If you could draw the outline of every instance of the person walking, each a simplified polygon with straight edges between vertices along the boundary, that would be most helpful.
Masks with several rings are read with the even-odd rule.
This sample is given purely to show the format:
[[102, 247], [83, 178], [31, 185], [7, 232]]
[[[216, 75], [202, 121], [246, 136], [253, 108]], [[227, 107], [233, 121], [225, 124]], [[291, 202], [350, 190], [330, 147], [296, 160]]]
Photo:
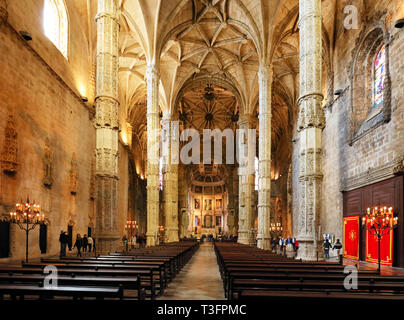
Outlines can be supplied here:
[[272, 238], [271, 241], [271, 248], [273, 253], [277, 252], [276, 251], [276, 249], [277, 243], [275, 238]]
[[336, 243], [334, 245], [333, 250], [336, 249], [337, 249], [337, 255], [340, 262], [342, 265], [342, 255], [340, 254], [342, 247], [342, 242], [341, 244], [340, 239], [337, 239]]
[[61, 245], [60, 254], [60, 258], [65, 257], [66, 255], [66, 249], [68, 241], [68, 237], [64, 231], [62, 229], [59, 237], [60, 247]]
[[292, 239], [289, 235], [288, 238], [286, 240], [286, 252], [288, 257], [292, 257], [294, 254], [294, 249], [292, 241]]
[[127, 250], [128, 252], [128, 240], [125, 234], [122, 239], [123, 244], [126, 252]]
[[91, 252], [93, 244], [93, 238], [90, 236], [88, 236], [87, 241], [88, 248], [88, 252]]
[[294, 238], [294, 244], [295, 258], [297, 258], [299, 246], [299, 244], [296, 238]]
[[83, 244], [82, 239], [80, 235], [81, 234], [77, 234], [76, 240], [73, 248], [77, 247], [77, 256], [80, 256], [81, 258], [81, 249]]
[[329, 251], [332, 246], [332, 245], [327, 238], [323, 244], [324, 251], [324, 255], [325, 259], [329, 259]]
[[86, 234], [83, 236], [82, 243], [83, 252], [87, 252], [88, 243], [88, 239]]
[[280, 254], [284, 255], [285, 239], [281, 236], [279, 236], [279, 242], [280, 250]]

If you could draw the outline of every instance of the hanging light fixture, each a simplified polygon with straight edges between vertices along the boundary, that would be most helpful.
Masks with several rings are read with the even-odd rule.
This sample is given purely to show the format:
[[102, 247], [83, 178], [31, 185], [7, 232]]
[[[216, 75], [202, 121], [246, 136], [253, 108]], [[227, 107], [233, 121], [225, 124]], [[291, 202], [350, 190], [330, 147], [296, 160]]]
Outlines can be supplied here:
[[205, 91], [204, 98], [209, 101], [212, 101], [214, 98], [215, 97], [213, 91], [215, 90], [212, 88], [212, 84], [207, 84], [206, 88], [205, 86]]

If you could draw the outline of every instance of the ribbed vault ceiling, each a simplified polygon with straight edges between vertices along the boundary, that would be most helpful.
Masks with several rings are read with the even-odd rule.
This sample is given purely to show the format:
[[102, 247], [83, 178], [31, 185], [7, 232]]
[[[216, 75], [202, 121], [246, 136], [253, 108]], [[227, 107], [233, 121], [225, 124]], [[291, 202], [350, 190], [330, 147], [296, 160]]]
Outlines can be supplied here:
[[[185, 126], [198, 129], [219, 127], [221, 129], [235, 124], [231, 120], [232, 114], [257, 113], [259, 88], [257, 73], [260, 63], [273, 65], [273, 118], [272, 151], [289, 154], [291, 122], [295, 121], [297, 111], [299, 59], [298, 0], [119, 0], [120, 11], [119, 84], [120, 117], [132, 125], [136, 148], [140, 147], [143, 153], [146, 149], [146, 96], [145, 73], [147, 63], [158, 63], [160, 67], [160, 104], [161, 114], [173, 114], [177, 119], [180, 113], [186, 115]], [[219, 100], [212, 102], [202, 98], [206, 84], [212, 84]], [[331, 17], [337, 5], [331, 1], [325, 1], [323, 5], [323, 13], [325, 17]], [[324, 30], [325, 46], [329, 40], [328, 34], [332, 34], [333, 22], [329, 19], [324, 19]], [[284, 151], [280, 151], [285, 144]]]

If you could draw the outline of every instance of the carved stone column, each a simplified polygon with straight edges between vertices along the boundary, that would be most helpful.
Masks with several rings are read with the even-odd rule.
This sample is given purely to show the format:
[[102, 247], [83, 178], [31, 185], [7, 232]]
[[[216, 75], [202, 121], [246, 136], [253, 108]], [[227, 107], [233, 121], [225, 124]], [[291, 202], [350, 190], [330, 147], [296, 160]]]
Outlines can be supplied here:
[[298, 129], [300, 133], [300, 157], [299, 162], [300, 170], [299, 179], [300, 199], [298, 223], [298, 233], [297, 237], [300, 244], [299, 257], [305, 260], [315, 260], [322, 251], [319, 247], [321, 244], [318, 238], [321, 198], [321, 186], [323, 177], [321, 167], [322, 149], [322, 130], [325, 125], [324, 113], [321, 105], [323, 100], [322, 89], [322, 29], [321, 0], [303, 0], [299, 4], [300, 52], [300, 97], [298, 102], [300, 107], [298, 123]]
[[158, 146], [159, 140], [159, 71], [155, 65], [148, 65], [146, 70], [147, 92], [147, 230], [146, 234], [147, 240], [147, 246], [155, 246], [158, 242], [159, 209], [159, 150]]
[[[255, 205], [254, 199], [255, 197], [255, 175], [253, 169], [254, 163], [250, 164], [247, 160], [239, 162], [239, 218], [238, 241], [240, 243], [250, 245], [254, 245], [254, 241], [252, 229], [253, 227], [253, 220]], [[255, 119], [250, 115], [242, 115], [239, 120], [239, 128], [246, 130], [255, 128]], [[247, 153], [252, 152], [255, 154], [255, 150], [247, 150]], [[248, 144], [245, 140], [245, 145], [249, 145]], [[245, 137], [247, 140], [247, 135]]]
[[96, 244], [97, 252], [103, 252], [114, 251], [118, 249], [120, 237], [117, 225], [117, 189], [118, 171], [117, 167], [118, 147], [118, 109], [119, 105], [118, 98], [118, 48], [119, 26], [118, 9], [117, 0], [98, 0], [98, 12], [96, 16], [97, 28], [97, 62], [96, 95], [95, 99], [96, 111], [96, 116], [94, 120], [96, 131], [96, 188], [97, 192], [96, 199]]
[[0, 27], [3, 23], [7, 22], [8, 17], [7, 4], [6, 0], [0, 0]]
[[176, 161], [176, 155], [172, 154], [173, 148], [173, 144], [177, 138], [179, 139], [178, 132], [178, 127], [172, 120], [171, 116], [169, 115], [162, 120], [163, 136], [163, 154], [164, 158], [163, 173], [163, 193], [164, 205], [165, 227], [165, 242], [175, 242], [179, 241], [178, 230], [179, 232], [178, 217], [178, 161]]
[[270, 240], [270, 219], [271, 205], [270, 201], [271, 195], [271, 128], [272, 110], [271, 106], [272, 98], [272, 78], [273, 74], [272, 67], [268, 66], [260, 66], [258, 73], [259, 83], [259, 173], [258, 196], [258, 224], [257, 247], [268, 251], [271, 247]]

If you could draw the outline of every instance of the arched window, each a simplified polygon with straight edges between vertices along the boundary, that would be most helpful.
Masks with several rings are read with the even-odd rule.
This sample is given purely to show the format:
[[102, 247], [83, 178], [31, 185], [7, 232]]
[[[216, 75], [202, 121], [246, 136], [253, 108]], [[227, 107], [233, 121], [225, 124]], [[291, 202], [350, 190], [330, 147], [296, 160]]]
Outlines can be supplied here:
[[68, 33], [68, 23], [66, 7], [65, 8], [64, 0], [44, 0], [44, 15], [43, 19], [44, 27], [44, 33], [53, 43], [67, 59]]
[[385, 40], [386, 31], [378, 27], [364, 34], [364, 38], [360, 40], [355, 53], [351, 69], [350, 104], [351, 115], [349, 128], [350, 134], [350, 145], [381, 125], [388, 122], [391, 116], [391, 89], [389, 69], [389, 47]]
[[383, 45], [380, 49], [378, 53], [374, 62], [374, 105], [378, 106], [379, 105], [383, 102], [383, 84], [385, 76], [385, 45]]

